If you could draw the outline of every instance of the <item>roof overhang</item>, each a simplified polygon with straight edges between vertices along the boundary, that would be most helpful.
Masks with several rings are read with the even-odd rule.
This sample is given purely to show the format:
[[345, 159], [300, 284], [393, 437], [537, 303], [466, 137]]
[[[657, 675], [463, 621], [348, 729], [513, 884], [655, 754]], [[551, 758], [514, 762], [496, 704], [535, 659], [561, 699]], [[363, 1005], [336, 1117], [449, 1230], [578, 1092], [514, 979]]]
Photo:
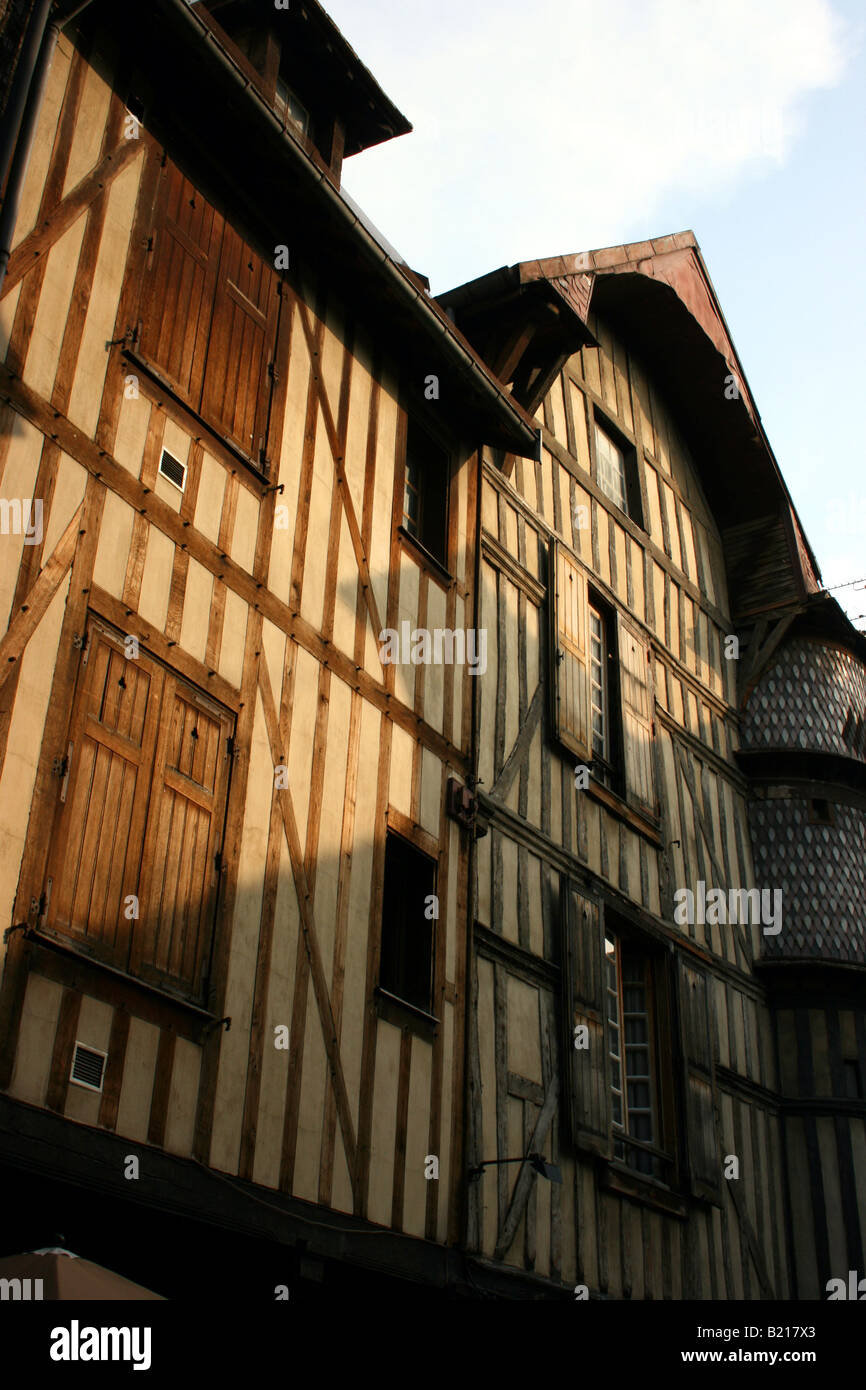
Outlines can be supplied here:
[[591, 311], [603, 318], [644, 361], [670, 406], [695, 459], [700, 481], [721, 530], [768, 517], [781, 520], [796, 590], [801, 597], [818, 589], [820, 574], [767, 437], [693, 232], [688, 231], [653, 240], [524, 263], [482, 277], [440, 296], [440, 302], [451, 308], [479, 351], [489, 354], [496, 337], [485, 329], [517, 299], [529, 306], [528, 290], [545, 285], [585, 325]]
[[[529, 457], [536, 455], [538, 428], [413, 275], [383, 245], [337, 189], [323, 161], [314, 159], [300, 137], [282, 128], [271, 107], [187, 0], [129, 0], [123, 7], [99, 0], [82, 15], [81, 26], [124, 45], [132, 26], [137, 40], [130, 54], [130, 79], [145, 108], [144, 124], [211, 197], [229, 207], [240, 228], [262, 247], [289, 246], [291, 277], [321, 284], [357, 317], [379, 353], [398, 367], [402, 377], [423, 379], [432, 374], [439, 376], [443, 419], [472, 444], [485, 443]], [[99, 62], [98, 45], [91, 61]]]
[[210, 13], [222, 28], [241, 14], [248, 18], [251, 25], [272, 26], [284, 48], [290, 48], [295, 66], [309, 75], [310, 86], [329, 93], [329, 98], [338, 109], [346, 127], [345, 157], [412, 131], [412, 125], [386, 94], [317, 0], [291, 0], [287, 7], [276, 8], [273, 0], [192, 0], [192, 8], [202, 7]]

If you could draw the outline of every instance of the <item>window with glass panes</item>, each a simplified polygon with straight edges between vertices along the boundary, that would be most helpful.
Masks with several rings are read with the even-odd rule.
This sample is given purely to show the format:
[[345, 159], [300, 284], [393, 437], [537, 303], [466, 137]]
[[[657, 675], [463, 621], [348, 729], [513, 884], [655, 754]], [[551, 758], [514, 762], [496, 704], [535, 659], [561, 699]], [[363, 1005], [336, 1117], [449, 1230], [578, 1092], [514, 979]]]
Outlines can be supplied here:
[[450, 471], [450, 462], [447, 450], [410, 415], [407, 423], [402, 524], [404, 530], [441, 564], [445, 565], [447, 550], [448, 499]]
[[408, 532], [414, 537], [419, 538], [421, 530], [421, 484], [417, 460], [407, 459], [406, 463], [403, 520], [403, 524]]
[[590, 696], [593, 755], [604, 760], [608, 759], [607, 682], [607, 663], [604, 619], [596, 609], [590, 606]]
[[309, 112], [283, 78], [279, 76], [276, 83], [275, 106], [276, 113], [285, 125], [291, 123], [304, 135], [309, 135], [311, 125]]
[[595, 439], [597, 482], [607, 496], [623, 511], [628, 514], [628, 504], [625, 453], [599, 424], [595, 421]]
[[649, 961], [643, 956], [627, 948], [617, 936], [605, 936], [605, 953], [607, 1017], [613, 1123], [615, 1136], [614, 1154], [638, 1172], [658, 1176], [656, 1156], [627, 1143], [627, 1139], [658, 1145], [652, 1032]]

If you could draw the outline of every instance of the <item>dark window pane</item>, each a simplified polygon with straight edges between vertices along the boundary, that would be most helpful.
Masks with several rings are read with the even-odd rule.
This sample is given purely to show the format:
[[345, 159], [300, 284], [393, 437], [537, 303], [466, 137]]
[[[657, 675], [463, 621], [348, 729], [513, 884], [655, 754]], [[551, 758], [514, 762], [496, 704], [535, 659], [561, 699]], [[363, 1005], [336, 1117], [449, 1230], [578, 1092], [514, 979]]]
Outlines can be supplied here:
[[432, 1006], [432, 973], [434, 920], [425, 916], [426, 899], [436, 891], [436, 862], [396, 835], [388, 834], [386, 851], [380, 967], [380, 984], [382, 988], [420, 1009], [430, 1013]]
[[407, 530], [417, 538], [427, 551], [442, 563], [446, 562], [447, 538], [448, 499], [450, 468], [447, 452], [410, 417], [408, 424], [406, 454], [406, 499], [403, 513], [410, 513], [409, 496], [411, 488], [418, 496], [411, 510], [412, 524], [403, 519]]

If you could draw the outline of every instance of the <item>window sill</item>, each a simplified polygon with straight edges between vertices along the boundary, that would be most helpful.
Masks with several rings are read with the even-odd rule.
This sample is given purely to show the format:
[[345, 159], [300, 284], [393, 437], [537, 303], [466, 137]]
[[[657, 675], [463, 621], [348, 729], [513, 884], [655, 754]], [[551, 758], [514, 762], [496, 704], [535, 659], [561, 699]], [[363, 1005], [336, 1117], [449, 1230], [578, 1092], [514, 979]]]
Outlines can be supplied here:
[[374, 1004], [378, 1015], [399, 1028], [405, 1028], [428, 1041], [432, 1041], [437, 1037], [440, 1021], [436, 1017], [402, 999], [377, 985], [374, 990]]
[[408, 548], [434, 578], [448, 588], [455, 584], [455, 579], [441, 562], [418, 541], [403, 525], [398, 525], [397, 530], [401, 544]]
[[184, 412], [204, 436], [215, 445], [218, 451], [223, 451], [239, 463], [261, 483], [266, 485], [270, 475], [261, 465], [249, 456], [235, 443], [227, 439], [202, 416], [167, 378], [144, 357], [129, 347], [123, 349], [122, 356], [140, 370], [161, 390], [170, 396], [174, 404]]
[[587, 789], [592, 796], [607, 807], [613, 814], [626, 821], [636, 830], [654, 843], [659, 849], [663, 845], [660, 822], [657, 818], [636, 809], [619, 794], [595, 778], [590, 774], [589, 786]]
[[61, 937], [46, 929], [38, 930], [28, 928], [23, 934], [26, 941], [36, 948], [39, 970], [67, 985], [114, 1005], [126, 1008], [134, 1016], [164, 1020], [168, 1014], [175, 1020], [182, 1018], [186, 1021], [176, 1031], [198, 1042], [202, 1033], [220, 1021], [215, 1015], [190, 1000], [137, 978], [80, 949], [73, 941]]
[[607, 1190], [669, 1215], [683, 1219], [688, 1218], [689, 1206], [682, 1196], [657, 1180], [637, 1173], [619, 1160], [614, 1159], [602, 1164], [600, 1171], [600, 1185]]

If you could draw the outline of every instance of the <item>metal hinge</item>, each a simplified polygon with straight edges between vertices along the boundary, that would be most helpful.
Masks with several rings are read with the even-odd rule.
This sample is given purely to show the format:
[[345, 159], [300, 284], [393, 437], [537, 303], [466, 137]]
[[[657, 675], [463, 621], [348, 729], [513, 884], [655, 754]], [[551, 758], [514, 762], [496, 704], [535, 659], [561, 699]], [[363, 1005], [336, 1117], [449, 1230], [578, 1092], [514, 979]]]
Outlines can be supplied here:
[[234, 736], [228, 736], [226, 740], [226, 756], [233, 758], [237, 751]]

